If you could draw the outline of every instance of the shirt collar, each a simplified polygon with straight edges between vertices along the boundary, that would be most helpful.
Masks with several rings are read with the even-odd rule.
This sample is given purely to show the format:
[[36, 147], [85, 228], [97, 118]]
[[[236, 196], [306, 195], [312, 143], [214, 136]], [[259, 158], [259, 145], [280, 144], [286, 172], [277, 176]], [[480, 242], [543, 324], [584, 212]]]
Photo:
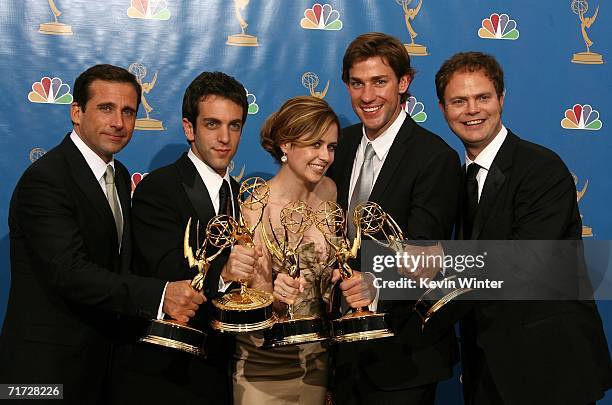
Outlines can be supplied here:
[[474, 161], [469, 158], [466, 152], [465, 158], [466, 164], [466, 168], [473, 162], [477, 163], [480, 167], [486, 169], [488, 172], [498, 152], [507, 136], [508, 130], [502, 125], [501, 129], [495, 137], [478, 155]]
[[85, 159], [88, 165], [92, 171], [96, 179], [99, 180], [105, 175], [107, 166], [110, 164], [114, 169], [114, 158], [108, 164], [101, 158], [87, 145], [85, 143], [75, 131], [74, 129], [70, 135], [70, 138]]
[[229, 176], [229, 171], [226, 169], [225, 175], [222, 177], [208, 165], [201, 160], [195, 155], [191, 149], [189, 149], [188, 154], [189, 159], [193, 162], [200, 176], [206, 187], [212, 200], [218, 196], [220, 189], [223, 180], [227, 180], [230, 185], [231, 190], [231, 184]]
[[378, 159], [383, 160], [391, 147], [407, 115], [405, 111], [402, 108], [394, 121], [383, 133], [378, 136], [375, 140], [371, 141], [367, 138], [364, 125], [362, 128], [361, 150], [365, 150], [367, 143], [373, 144], [372, 146]]

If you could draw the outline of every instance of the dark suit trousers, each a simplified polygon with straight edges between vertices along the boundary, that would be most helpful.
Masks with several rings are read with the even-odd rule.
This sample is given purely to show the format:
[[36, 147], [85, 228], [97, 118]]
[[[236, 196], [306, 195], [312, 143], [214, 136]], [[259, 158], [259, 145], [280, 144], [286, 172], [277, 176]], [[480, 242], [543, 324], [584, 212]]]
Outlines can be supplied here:
[[372, 383], [368, 377], [357, 368], [354, 368], [353, 380], [349, 383], [344, 384], [340, 380], [336, 382], [336, 386], [333, 391], [334, 405], [434, 405], [437, 383], [434, 383], [401, 390], [387, 391], [380, 390], [377, 386]]

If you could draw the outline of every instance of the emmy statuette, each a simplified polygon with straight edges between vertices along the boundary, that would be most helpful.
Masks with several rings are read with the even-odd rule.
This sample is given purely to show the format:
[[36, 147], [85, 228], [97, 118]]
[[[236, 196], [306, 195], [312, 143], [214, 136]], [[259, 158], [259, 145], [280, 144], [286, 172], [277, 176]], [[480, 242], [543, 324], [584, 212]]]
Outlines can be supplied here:
[[[284, 238], [282, 243], [277, 237], [270, 222], [270, 228], [276, 244], [270, 241], [264, 226], [261, 227], [261, 235], [268, 250], [282, 265], [282, 270], [294, 279], [300, 277], [300, 259], [297, 251], [304, 237], [304, 233], [312, 224], [312, 212], [304, 201], [298, 201], [287, 204], [280, 212], [280, 220], [284, 230]], [[288, 305], [287, 315], [278, 320], [271, 329], [265, 330], [263, 347], [267, 349], [277, 347], [322, 341], [327, 339], [326, 330], [324, 320], [317, 316], [295, 316], [293, 305]], [[291, 242], [289, 234], [296, 236], [297, 241]]]
[[[580, 202], [586, 193], [589, 184], [589, 180], [587, 179], [584, 184], [581, 190], [578, 190], [578, 178], [576, 174], [572, 173], [573, 180], [575, 185], [577, 189], [577, 202]], [[592, 227], [582, 224], [582, 237], [592, 237], [594, 236]], [[581, 213], [581, 219], [583, 216]]]
[[595, 21], [598, 15], [599, 9], [599, 5], [591, 17], [586, 17], [585, 15], [588, 11], [589, 6], [587, 0], [572, 0], [571, 5], [570, 4], [572, 11], [580, 18], [580, 23], [581, 33], [586, 46], [586, 51], [573, 54], [571, 62], [579, 64], [604, 64], [603, 57], [600, 53], [592, 52], [590, 49], [594, 43], [588, 35], [587, 31]]
[[308, 89], [311, 96], [319, 98], [324, 99], [326, 95], [329, 88], [330, 81], [328, 80], [326, 85], [323, 91], [317, 91], [315, 90], [319, 83], [319, 77], [313, 72], [306, 72], [301, 76], [301, 81], [303, 86]]
[[[402, 242], [404, 237], [401, 229], [389, 214], [385, 213], [379, 205], [373, 202], [365, 202], [360, 204], [355, 208], [354, 219], [361, 229], [362, 234], [368, 237], [377, 243], [397, 253], [404, 253], [404, 246]], [[414, 309], [421, 319], [422, 328], [424, 328], [427, 322], [446, 305], [459, 296], [472, 290], [469, 288], [454, 288], [437, 287], [427, 289], [416, 302]], [[446, 278], [446, 280], [453, 280], [457, 277], [453, 275]], [[439, 285], [454, 285], [454, 283], [439, 283]]]
[[426, 46], [419, 44], [415, 43], [415, 38], [419, 35], [412, 26], [411, 21], [415, 19], [419, 12], [421, 8], [423, 0], [419, 0], [417, 7], [411, 8], [409, 7], [413, 0], [396, 0], [397, 4], [401, 6], [404, 12], [405, 23], [410, 35], [411, 43], [409, 44], [403, 44], [408, 53], [412, 56], [427, 56], [428, 54]]
[[158, 72], [155, 73], [151, 82], [144, 82], [144, 79], [147, 73], [147, 70], [145, 66], [139, 63], [133, 63], [128, 67], [128, 71], [136, 76], [137, 80], [141, 86], [141, 103], [145, 110], [146, 118], [137, 118], [136, 122], [135, 129], [140, 130], [149, 130], [160, 131], [164, 130], [162, 121], [150, 117], [150, 113], [154, 110], [153, 109], [147, 100], [145, 96], [147, 94], [154, 88], [157, 80]]
[[44, 23], [39, 24], [39, 33], [45, 34], [56, 35], [73, 35], [71, 26], [59, 22], [58, 19], [62, 12], [58, 8], [53, 0], [48, 0], [49, 5], [54, 16], [54, 22]]
[[[247, 287], [246, 281], [240, 281], [240, 288], [232, 290], [217, 299], [212, 300], [214, 308], [214, 315], [211, 324], [212, 328], [221, 332], [234, 333], [250, 332], [270, 328], [276, 320], [272, 305], [274, 300], [271, 293]], [[236, 225], [231, 227], [235, 229], [232, 236], [232, 243], [241, 242], [250, 247], [254, 247], [254, 231], [261, 221], [269, 196], [269, 187], [265, 181], [257, 176], [245, 180], [241, 183], [239, 194], [240, 214], [238, 224], [232, 217], [226, 219]], [[253, 212], [260, 212], [257, 220], [254, 224], [248, 225], [242, 212], [247, 209]]]
[[[318, 229], [323, 233], [328, 244], [335, 250], [338, 267], [342, 279], [346, 280], [353, 276], [353, 270], [349, 264], [349, 260], [356, 258], [361, 244], [361, 230], [359, 222], [355, 222], [356, 234], [351, 247], [349, 249], [349, 241], [346, 235], [346, 220], [342, 208], [335, 202], [326, 201], [321, 203], [314, 215], [314, 222]], [[337, 343], [376, 339], [395, 336], [388, 326], [386, 314], [372, 312], [366, 307], [356, 309], [351, 313], [331, 321], [331, 341]], [[340, 235], [339, 241], [333, 240], [327, 235]]]
[[246, 34], [246, 29], [248, 25], [247, 21], [243, 17], [240, 10], [245, 8], [249, 4], [250, 0], [234, 0], [234, 8], [236, 16], [241, 28], [241, 33], [239, 34], [229, 35], [226, 44], [234, 46], [259, 46], [258, 42], [257, 37], [252, 35]]
[[[189, 242], [191, 217], [187, 224], [184, 235], [184, 255], [188, 262], [190, 268], [196, 268], [198, 273], [191, 282], [191, 287], [198, 292], [203, 291], [204, 281], [211, 262], [227, 247], [231, 246], [232, 240], [232, 235], [235, 231], [231, 227], [231, 223], [223, 215], [212, 217], [206, 228], [206, 237], [203, 244], [198, 248], [194, 254]], [[139, 341], [179, 350], [199, 356], [204, 356], [204, 343], [207, 335], [201, 330], [191, 327], [187, 323], [174, 320], [157, 319], [150, 321], [145, 334]], [[207, 243], [218, 250], [212, 256], [206, 257]]]

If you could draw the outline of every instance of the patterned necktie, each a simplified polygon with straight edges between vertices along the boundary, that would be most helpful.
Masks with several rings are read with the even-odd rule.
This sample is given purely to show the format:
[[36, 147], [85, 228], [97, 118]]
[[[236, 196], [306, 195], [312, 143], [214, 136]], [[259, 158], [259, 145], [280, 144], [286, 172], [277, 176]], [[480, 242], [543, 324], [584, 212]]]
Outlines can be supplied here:
[[374, 177], [373, 159], [375, 152], [371, 143], [367, 143], [364, 153], [364, 158], [351, 198], [347, 214], [348, 234], [349, 239], [352, 239], [356, 235], [356, 230], [352, 220], [353, 212], [355, 208], [359, 203], [367, 201], [372, 190]]
[[471, 237], [473, 224], [478, 206], [478, 183], [476, 177], [478, 172], [481, 167], [477, 163], [472, 163], [467, 167], [466, 180], [466, 198], [463, 215], [463, 239], [470, 239]]
[[123, 220], [120, 209], [118, 197], [116, 191], [114, 177], [114, 170], [112, 165], [108, 165], [104, 176], [105, 180], [106, 188], [106, 194], [114, 219], [116, 227], [119, 245], [121, 247], [123, 228]]
[[219, 193], [219, 207], [218, 214], [226, 214], [232, 217], [232, 208], [230, 199], [231, 193], [229, 183], [225, 180], [223, 180]]

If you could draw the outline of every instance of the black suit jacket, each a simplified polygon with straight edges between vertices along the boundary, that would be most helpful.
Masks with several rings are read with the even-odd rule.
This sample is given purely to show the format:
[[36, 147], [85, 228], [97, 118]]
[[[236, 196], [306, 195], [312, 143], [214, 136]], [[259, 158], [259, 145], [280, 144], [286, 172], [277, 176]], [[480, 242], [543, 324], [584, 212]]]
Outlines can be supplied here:
[[[463, 378], [467, 404], [472, 398], [474, 387], [479, 382], [476, 370], [484, 359], [489, 369], [491, 376], [505, 404], [586, 404], [601, 398], [605, 390], [612, 385], [610, 357], [600, 318], [593, 301], [557, 300], [553, 301], [503, 301], [475, 303], [474, 310], [461, 322]], [[578, 211], [575, 186], [571, 174], [558, 156], [550, 150], [523, 140], [509, 132], [494, 160], [486, 179], [473, 225], [472, 239], [487, 240], [579, 240], [581, 236], [581, 220]], [[503, 260], [514, 260], [506, 255]], [[536, 272], [542, 268], [534, 267]]]
[[[134, 270], [140, 274], [155, 277], [165, 280], [177, 280], [192, 279], [198, 271], [190, 269], [183, 255], [183, 236], [188, 219], [192, 219], [190, 243], [194, 253], [198, 247], [196, 225], [199, 220], [200, 230], [199, 235], [201, 244], [206, 236], [204, 230], [209, 220], [216, 215], [206, 187], [192, 162], [185, 153], [175, 163], [155, 170], [146, 176], [139, 184], [133, 195], [132, 208], [134, 240]], [[131, 345], [121, 348], [121, 356], [118, 356], [114, 403], [122, 403], [171, 401], [175, 403], [190, 403], [194, 401], [218, 404], [224, 404], [230, 401], [230, 380], [231, 340], [226, 336], [219, 336], [209, 329], [206, 303], [200, 309], [190, 324], [208, 332], [206, 347], [208, 358], [204, 360], [176, 350], [143, 344]], [[220, 273], [229, 253], [227, 250], [213, 262], [205, 280], [205, 293], [209, 301], [217, 295]], [[232, 179], [232, 190], [235, 196], [239, 185]]]
[[[450, 239], [458, 208], [461, 179], [460, 165], [457, 153], [436, 135], [417, 125], [410, 117], [406, 118], [390, 149], [368, 200], [376, 202], [398, 223], [407, 239], [420, 240]], [[402, 301], [378, 301], [378, 311], [389, 313], [397, 337], [342, 345], [337, 349], [334, 396], [339, 403], [345, 403], [356, 383], [355, 376], [366, 375], [377, 388], [383, 390], [399, 390], [435, 382], [451, 377], [453, 364], [457, 361], [457, 352], [454, 330], [435, 338], [421, 332], [420, 321], [412, 309], [414, 302]], [[344, 209], [348, 208], [350, 180], [355, 155], [362, 136], [362, 124], [357, 124], [344, 129], [336, 152], [335, 159], [329, 174], [336, 182], [338, 189], [338, 200]]]
[[117, 313], [149, 317], [155, 314], [161, 298], [164, 282], [154, 279], [145, 279], [128, 274], [131, 247], [130, 230], [129, 176], [125, 167], [115, 159], [115, 181], [124, 219], [123, 242], [120, 255], [115, 225], [110, 207], [101, 187], [81, 153], [67, 135], [60, 145], [51, 150], [28, 168], [17, 184], [10, 203], [9, 220], [11, 251], [11, 287], [0, 348], [0, 380], [4, 383], [64, 383], [64, 402], [79, 404], [105, 403], [113, 345], [120, 340]]

